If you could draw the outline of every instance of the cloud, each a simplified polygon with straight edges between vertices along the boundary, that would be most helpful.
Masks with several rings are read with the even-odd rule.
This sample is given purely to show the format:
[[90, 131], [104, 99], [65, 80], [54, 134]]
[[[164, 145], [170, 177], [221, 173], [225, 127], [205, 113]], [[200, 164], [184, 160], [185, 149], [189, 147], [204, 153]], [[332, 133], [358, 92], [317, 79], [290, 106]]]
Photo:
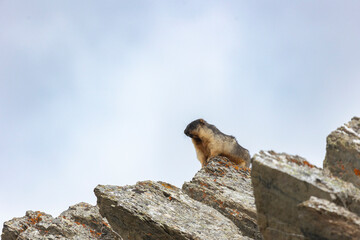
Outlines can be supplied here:
[[354, 23], [358, 22], [357, 5], [335, 4], [328, 5], [281, 2], [269, 5], [257, 2], [200, 2], [181, 1], [175, 3], [161, 2], [110, 2], [99, 4], [94, 1], [48, 3], [44, 1], [33, 4], [1, 1], [0, 6], [1, 51], [0, 62], [4, 67], [0, 69], [0, 156], [3, 165], [0, 176], [1, 187], [6, 194], [0, 201], [1, 222], [15, 216], [21, 216], [29, 209], [46, 211], [56, 215], [73, 203], [85, 201], [96, 204], [92, 190], [98, 183], [124, 185], [147, 179], [167, 181], [178, 186], [193, 176], [200, 167], [190, 140], [183, 133], [185, 126], [194, 119], [201, 117], [218, 126], [223, 132], [234, 135], [253, 154], [262, 149], [272, 149], [305, 156], [313, 163], [321, 166], [325, 151], [325, 136], [355, 114], [359, 100], [359, 72], [357, 68], [360, 36]]

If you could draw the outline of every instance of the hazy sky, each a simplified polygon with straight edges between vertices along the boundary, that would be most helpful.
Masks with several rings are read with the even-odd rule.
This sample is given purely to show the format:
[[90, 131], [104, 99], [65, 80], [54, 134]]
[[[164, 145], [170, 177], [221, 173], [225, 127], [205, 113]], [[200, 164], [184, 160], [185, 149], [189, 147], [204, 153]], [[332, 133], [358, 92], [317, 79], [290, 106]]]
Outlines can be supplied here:
[[360, 5], [359, 1], [295, 1], [179, 1], [156, 0], [150, 1], [34, 1], [0, 0], [0, 222], [24, 215], [26, 210], [41, 210], [56, 216], [71, 205], [83, 201], [96, 204], [93, 188], [98, 184], [127, 185], [143, 180], [161, 180], [180, 186], [185, 181], [189, 181], [200, 168], [190, 139], [182, 133], [186, 125], [193, 120], [202, 117], [225, 133], [233, 135], [253, 154], [262, 149], [301, 155], [320, 167], [325, 155], [326, 137], [330, 132], [360, 113]]

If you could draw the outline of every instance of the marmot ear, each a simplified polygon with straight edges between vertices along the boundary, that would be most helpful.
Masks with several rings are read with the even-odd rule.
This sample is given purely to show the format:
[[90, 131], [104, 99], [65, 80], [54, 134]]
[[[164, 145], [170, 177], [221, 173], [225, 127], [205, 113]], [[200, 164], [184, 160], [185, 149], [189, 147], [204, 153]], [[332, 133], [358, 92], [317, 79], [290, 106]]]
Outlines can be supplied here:
[[205, 124], [205, 120], [201, 119], [199, 120], [201, 124]]

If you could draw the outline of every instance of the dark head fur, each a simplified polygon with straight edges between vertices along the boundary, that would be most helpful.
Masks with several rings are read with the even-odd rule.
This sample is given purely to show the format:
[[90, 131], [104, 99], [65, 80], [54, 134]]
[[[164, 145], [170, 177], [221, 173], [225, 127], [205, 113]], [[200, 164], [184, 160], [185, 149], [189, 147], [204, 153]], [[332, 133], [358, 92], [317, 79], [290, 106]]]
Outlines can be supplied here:
[[202, 119], [198, 119], [194, 121], [187, 125], [186, 129], [184, 130], [184, 134], [191, 138], [196, 137], [193, 133], [196, 132], [197, 128], [202, 125], [205, 125], [206, 123], [206, 121]]

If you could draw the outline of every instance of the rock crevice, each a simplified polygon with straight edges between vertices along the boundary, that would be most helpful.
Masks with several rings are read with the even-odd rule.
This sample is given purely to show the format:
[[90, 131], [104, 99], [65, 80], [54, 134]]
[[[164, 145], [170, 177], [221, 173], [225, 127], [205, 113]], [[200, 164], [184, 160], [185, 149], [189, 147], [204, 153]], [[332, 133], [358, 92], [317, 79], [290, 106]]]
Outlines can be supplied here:
[[55, 218], [43, 212], [27, 211], [24, 217], [12, 219], [4, 223], [1, 239], [5, 240], [28, 239], [52, 239], [153, 240], [184, 239], [209, 240], [243, 239], [248, 240], [319, 240], [333, 240], [337, 239], [360, 240], [360, 119], [356, 117], [331, 133], [327, 138], [326, 157], [324, 163], [324, 170], [316, 167], [300, 156], [270, 151], [261, 151], [252, 157], [252, 168], [240, 167], [224, 157], [215, 157], [208, 159], [207, 163], [189, 182], [185, 182], [181, 189], [165, 182], [143, 181], [131, 186], [98, 185], [94, 191], [97, 198], [96, 207], [86, 203], [75, 204]]

